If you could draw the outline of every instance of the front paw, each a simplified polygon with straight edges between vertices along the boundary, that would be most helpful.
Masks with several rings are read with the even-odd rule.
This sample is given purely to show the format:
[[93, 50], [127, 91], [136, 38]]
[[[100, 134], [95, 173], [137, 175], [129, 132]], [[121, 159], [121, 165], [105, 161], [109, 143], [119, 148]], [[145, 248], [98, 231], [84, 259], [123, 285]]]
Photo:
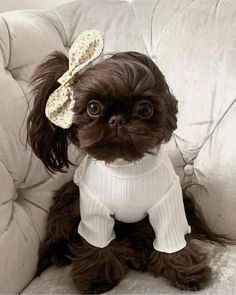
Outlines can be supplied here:
[[87, 289], [87, 293], [83, 293], [86, 294], [100, 294], [105, 293], [113, 289], [118, 283], [119, 282], [110, 282], [104, 281], [106, 282], [93, 282], [89, 287], [89, 289]]
[[113, 289], [113, 288], [119, 283], [115, 281], [111, 282], [107, 281], [103, 281], [98, 278], [97, 279], [93, 278], [89, 278], [81, 275], [76, 277], [75, 277], [72, 272], [73, 278], [73, 279], [81, 294], [100, 294], [105, 293]]
[[74, 264], [73, 263], [72, 272], [72, 276], [73, 280], [81, 293], [82, 294], [99, 294], [107, 292], [114, 288], [119, 282], [121, 278], [118, 278], [112, 274], [116, 272], [115, 268], [115, 264], [114, 266], [110, 265], [110, 274], [106, 274], [106, 269], [109, 265], [104, 265], [104, 268], [102, 267], [95, 268], [94, 270], [87, 270], [84, 272], [79, 269], [78, 265]]
[[70, 245], [70, 251], [73, 255], [72, 260], [72, 277], [75, 283], [79, 290], [83, 294], [100, 294], [108, 291], [115, 287], [119, 283], [126, 273], [127, 268], [122, 258], [119, 254], [119, 246], [115, 242], [111, 242], [111, 244], [105, 248], [100, 249], [93, 246], [85, 242], [75, 245]]
[[186, 272], [181, 273], [177, 273], [173, 281], [173, 284], [178, 288], [184, 290], [194, 291], [198, 291], [202, 289], [209, 280], [211, 276], [211, 268], [206, 266], [207, 267], [202, 268], [199, 272], [195, 273], [191, 273], [189, 274]]
[[206, 255], [202, 254], [194, 245], [190, 245], [190, 244], [181, 250], [175, 253], [171, 253], [171, 254], [155, 251], [154, 250], [149, 259], [148, 270], [150, 271], [156, 276], [163, 276], [170, 280], [174, 286], [178, 288], [183, 290], [196, 291], [202, 289], [206, 283], [210, 280], [211, 276], [211, 268], [207, 266]]

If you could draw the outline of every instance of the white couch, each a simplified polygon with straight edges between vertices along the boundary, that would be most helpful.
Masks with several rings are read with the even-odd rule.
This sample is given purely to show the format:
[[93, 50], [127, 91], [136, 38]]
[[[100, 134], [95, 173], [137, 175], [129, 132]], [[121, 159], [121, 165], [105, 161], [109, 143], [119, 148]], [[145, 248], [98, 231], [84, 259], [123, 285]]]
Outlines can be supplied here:
[[[72, 178], [73, 168], [66, 174], [47, 175], [40, 161], [29, 147], [25, 148], [25, 123], [28, 112], [28, 99], [32, 104], [32, 98], [24, 95], [29, 92], [28, 83], [32, 73], [45, 56], [55, 50], [66, 52], [77, 35], [85, 29], [98, 29], [105, 33], [105, 52], [128, 51], [139, 51], [151, 56], [163, 72], [173, 92], [179, 101], [178, 127], [171, 141], [166, 147], [169, 151], [175, 167], [183, 182], [196, 181], [204, 185], [208, 190], [208, 194], [196, 189], [195, 194], [212, 228], [236, 238], [236, 62], [236, 0], [136, 0], [132, 1], [112, 0], [79, 0], [48, 11], [19, 11], [0, 14], [0, 293], [47, 294], [69, 294], [78, 293], [69, 276], [70, 267], [63, 268], [51, 267], [38, 278], [33, 279], [37, 263], [37, 249], [44, 236], [48, 209], [50, 205], [53, 191]], [[213, 279], [203, 291], [197, 294], [236, 294], [236, 247], [221, 248], [202, 242], [202, 247], [209, 252], [209, 259], [214, 271]], [[150, 275], [131, 271], [119, 286], [109, 293], [114, 294], [134, 293], [143, 294], [180, 294], [180, 291], [170, 286], [168, 282], [161, 278], [156, 279]], [[77, 154], [71, 147], [71, 157], [75, 158]]]

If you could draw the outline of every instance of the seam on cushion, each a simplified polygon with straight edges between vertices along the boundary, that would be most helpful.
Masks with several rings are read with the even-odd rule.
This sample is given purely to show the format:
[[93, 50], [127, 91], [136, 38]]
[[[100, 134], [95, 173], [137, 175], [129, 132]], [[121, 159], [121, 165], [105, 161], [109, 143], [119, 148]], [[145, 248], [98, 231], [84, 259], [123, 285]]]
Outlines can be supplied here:
[[[33, 153], [32, 148], [30, 151], [30, 158], [29, 165], [28, 165], [26, 173], [23, 179], [22, 178], [22, 183], [25, 183], [30, 171], [32, 161]], [[25, 149], [27, 148], [27, 144], [26, 142]], [[22, 124], [23, 126], [23, 123]]]
[[68, 36], [67, 36], [65, 28], [63, 23], [61, 19], [56, 11], [54, 11], [55, 14], [57, 18], [61, 24], [62, 25], [65, 37], [65, 41], [67, 43], [63, 45], [67, 47], [69, 46], [68, 41]]
[[0, 158], [0, 162], [2, 165], [4, 167], [11, 178], [13, 182], [13, 183], [15, 186], [16, 187], [14, 180], [11, 174], [7, 168], [7, 167]]
[[[0, 49], [1, 49], [3, 60], [3, 64], [2, 64], [4, 69], [6, 69], [5, 64], [5, 55], [3, 51], [2, 46]], [[4, 24], [6, 28], [7, 31], [6, 23], [1, 15], [1, 19], [2, 19]], [[9, 32], [8, 34], [8, 44], [9, 42]], [[9, 45], [10, 47], [10, 44]]]
[[[21, 87], [24, 94], [22, 98], [21, 96], [22, 100], [24, 98], [26, 103], [26, 107], [25, 114], [20, 127], [19, 134], [19, 139], [20, 143], [24, 146], [25, 150], [26, 152], [27, 150], [27, 145], [30, 146], [27, 142], [27, 121], [30, 111], [29, 105], [30, 103], [27, 97], [29, 95], [30, 91], [26, 90], [25, 92], [23, 89], [23, 88], [17, 80], [16, 80], [18, 85]], [[24, 177], [21, 182], [21, 183], [25, 183], [27, 177], [28, 177], [30, 169], [32, 162], [32, 160], [33, 152], [31, 147], [29, 151], [30, 152], [29, 161], [29, 163]], [[27, 89], [29, 88], [29, 84], [31, 84], [27, 81], [21, 80], [28, 84]], [[24, 132], [26, 132], [25, 142], [23, 139], [24, 139]], [[23, 127], [26, 127], [24, 129], [23, 131]], [[25, 123], [25, 126], [24, 125]]]
[[23, 97], [20, 98], [22, 98], [25, 97], [26, 93], [25, 91], [18, 81], [20, 80], [18, 80], [13, 77], [14, 80], [17, 84], [21, 90], [23, 94]]
[[228, 107], [225, 111], [222, 116], [218, 121], [212, 131], [208, 136], [199, 149], [199, 151], [196, 157], [195, 157], [196, 159], [200, 151], [207, 143], [213, 136], [217, 128], [225, 117], [226, 117], [227, 113], [229, 112], [236, 102], [236, 98], [235, 98]]
[[[41, 241], [41, 239], [38, 231], [37, 228], [33, 222], [32, 218], [31, 217], [25, 209], [19, 202], [15, 202], [15, 206], [14, 205], [12, 205], [12, 209], [10, 217], [6, 226], [0, 233], [0, 237], [2, 237], [8, 230], [12, 222], [14, 217], [15, 207], [16, 206], [20, 206], [20, 207], [25, 213], [27, 217], [28, 218], [29, 218], [31, 226], [33, 227], [35, 231], [37, 236], [38, 236], [40, 243]], [[22, 235], [25, 237], [25, 236], [19, 225], [19, 230], [20, 230]], [[13, 202], [14, 202], [14, 200], [10, 200]]]
[[226, 109], [222, 116], [221, 117], [218, 121], [210, 134], [208, 134], [208, 135], [204, 142], [197, 148], [198, 152], [197, 152], [196, 156], [192, 157], [190, 161], [186, 161], [181, 150], [178, 145], [177, 141], [176, 140], [174, 135], [174, 137], [176, 144], [182, 156], [182, 157], [186, 164], [193, 164], [195, 159], [197, 158], [201, 150], [213, 136], [217, 128], [225, 117], [226, 117], [227, 113], [229, 112], [236, 102], [236, 98], [235, 98]]
[[160, 3], [161, 0], [158, 0], [155, 5], [153, 11], [151, 19], [151, 37], [150, 44], [151, 42], [150, 47], [152, 53], [153, 50], [153, 36], [154, 26], [153, 28], [154, 15], [157, 8]]
[[[1, 205], [4, 205], [11, 202], [11, 213], [7, 223], [4, 229], [0, 232], [0, 236], [2, 236], [8, 229], [13, 219], [13, 217], [14, 207], [13, 202], [18, 202], [12, 198], [2, 203]], [[5, 168], [5, 170], [11, 179], [12, 181], [12, 183], [14, 187], [14, 197], [17, 194], [16, 185], [13, 178], [12, 177], [12, 176], [6, 166], [3, 162], [4, 161], [0, 160], [1, 165]]]
[[63, 39], [61, 35], [61, 33], [55, 24], [46, 13], [42, 13], [42, 17], [48, 21], [56, 30], [61, 39], [63, 44], [65, 47], [68, 46], [68, 37], [67, 37], [64, 25], [62, 21], [59, 17], [56, 11], [55, 10], [51, 11], [53, 12], [57, 19], [60, 23], [62, 26], [65, 39], [66, 44], [64, 44]]
[[[22, 134], [22, 128], [25, 121], [28, 117], [28, 107], [25, 114], [25, 115], [21, 123], [21, 124], [18, 136], [19, 136], [18, 138], [21, 144], [26, 147], [26, 146], [23, 141], [21, 136]], [[14, 80], [21, 90], [23, 95], [19, 97], [21, 98], [18, 99], [22, 99], [25, 98], [26, 103], [28, 104], [27, 98], [27, 94], [24, 90], [23, 88], [13, 76], [12, 79]], [[20, 183], [24, 182], [26, 178], [28, 175], [30, 169], [30, 165], [32, 161], [32, 150], [31, 148], [30, 163], [27, 168], [27, 170], [23, 179], [19, 182], [18, 187], [20, 187]], [[15, 185], [16, 185], [10, 173], [7, 168], [0, 159], [1, 162], [4, 166], [8, 173], [11, 177]]]
[[39, 209], [43, 211], [48, 214], [49, 214], [49, 211], [48, 211], [36, 203], [35, 203], [31, 201], [27, 198], [23, 196], [22, 195], [22, 199], [34, 206]]
[[[29, 110], [27, 106], [25, 114], [25, 115], [21, 123], [21, 124], [18, 136], [19, 140], [19, 142], [25, 147], [25, 151], [27, 147], [27, 143], [24, 143], [23, 138], [24, 137], [22, 133], [22, 132], [26, 131], [27, 133], [27, 129], [26, 128], [22, 131], [22, 130], [25, 120], [27, 120], [29, 115]], [[32, 161], [32, 148], [30, 151], [30, 157], [29, 164], [27, 168], [26, 172], [22, 180], [20, 181], [19, 186], [20, 188], [20, 183], [24, 183], [29, 173]], [[27, 97], [27, 93], [16, 79], [13, 78], [16, 82], [20, 89], [22, 90], [23, 96], [20, 97], [20, 99], [25, 99], [27, 105], [28, 105]]]
[[216, 17], [219, 7], [221, 3], [220, 4], [221, 0], [218, 0], [215, 7], [215, 17]]
[[[10, 224], [13, 218], [13, 214], [14, 208], [13, 203], [15, 200], [11, 198], [12, 199], [5, 201], [6, 202], [2, 203], [2, 205], [4, 204], [8, 204], [6, 203], [12, 202], [11, 211], [11, 213], [9, 219], [5, 228], [0, 232], [0, 236], [3, 236], [1, 235], [5, 233], [3, 232], [6, 232], [9, 227]], [[0, 162], [3, 167], [4, 167], [7, 173], [11, 179], [15, 190], [15, 194], [14, 195], [16, 194], [16, 186], [11, 174], [10, 173], [6, 166], [2, 161], [1, 159]]]
[[2, 65], [5, 70], [5, 64], [4, 63], [5, 61], [3, 51], [1, 46], [0, 50], [1, 48], [1, 51], [3, 59], [3, 64]]
[[8, 230], [10, 226], [10, 225], [12, 222], [14, 214], [13, 214], [15, 209], [14, 208], [13, 202], [15, 201], [11, 200], [10, 200], [12, 203], [12, 207], [10, 216], [8, 221], [5, 227], [0, 233], [0, 237], [2, 237]]
[[[178, 142], [177, 142], [175, 133], [173, 131], [173, 136], [176, 146], [180, 153], [183, 161], [185, 162], [185, 164], [191, 163], [192, 160], [188, 162], [185, 160], [184, 155], [178, 144]], [[177, 166], [180, 167], [184, 167], [182, 166]]]
[[156, 49], [157, 51], [160, 46], [161, 41], [163, 37], [168, 31], [169, 28], [177, 18], [181, 16], [184, 11], [185, 13], [185, 10], [191, 6], [191, 5], [197, 1], [198, 0], [192, 0], [191, 2], [184, 7], [181, 11], [171, 18], [171, 19], [163, 30], [161, 34], [160, 35], [157, 45], [155, 49]]
[[7, 204], [12, 201], [12, 199], [8, 199], [10, 200], [7, 200], [1, 203], [1, 206]]
[[9, 56], [7, 64], [5, 68], [6, 68], [8, 69], [11, 62], [12, 50], [11, 38], [10, 29], [8, 24], [4, 17], [2, 15], [2, 19], [6, 26], [7, 32], [8, 32], [9, 44]]
[[[23, 131], [23, 127], [25, 120], [27, 121], [29, 114], [29, 108], [27, 107], [26, 111], [25, 116], [22, 122], [19, 133], [19, 139], [21, 143], [25, 148], [26, 151], [27, 149], [27, 145], [29, 146], [27, 142], [27, 130], [26, 125], [24, 130]], [[29, 174], [32, 162], [33, 154], [32, 148], [30, 146], [30, 156], [29, 163], [27, 169], [27, 170], [23, 179], [22, 178], [22, 183], [26, 183], [25, 182]], [[26, 141], [24, 144], [23, 140], [24, 136], [22, 133], [26, 132]], [[28, 103], [27, 99], [26, 98], [27, 103]], [[24, 96], [26, 97], [26, 95]]]
[[143, 41], [144, 46], [146, 50], [146, 52], [150, 57], [151, 55], [151, 54], [148, 49], [147, 46], [147, 45], [144, 39], [143, 34], [140, 30], [139, 28], [137, 19], [132, 5], [132, 2], [127, 2], [129, 9], [134, 18], [135, 24], [137, 31], [141, 37]]
[[[15, 78], [13, 77], [14, 80], [19, 84], [21, 81], [26, 83], [29, 84], [29, 81], [25, 80], [21, 78]], [[25, 95], [25, 91], [23, 89], [23, 91]]]
[[7, 223], [5, 227], [0, 233], [0, 237], [6, 232], [7, 232], [9, 228], [11, 223], [12, 223], [13, 217], [14, 208], [13, 203], [14, 202], [12, 199], [7, 202], [12, 202], [11, 209], [11, 213]]
[[[40, 242], [41, 242], [40, 234], [39, 233], [37, 227], [34, 223], [32, 217], [29, 213], [24, 207], [25, 206], [22, 206], [21, 202], [18, 202], [18, 204], [25, 213], [29, 219], [31, 223], [31, 224], [35, 231], [38, 237]], [[26, 200], [25, 198], [22, 199]]]

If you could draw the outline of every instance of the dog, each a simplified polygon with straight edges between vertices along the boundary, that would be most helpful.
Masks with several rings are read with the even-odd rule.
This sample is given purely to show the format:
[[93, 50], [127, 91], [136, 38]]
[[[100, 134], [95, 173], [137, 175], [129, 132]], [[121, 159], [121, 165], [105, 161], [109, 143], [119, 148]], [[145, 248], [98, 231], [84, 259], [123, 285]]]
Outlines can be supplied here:
[[[163, 75], [155, 63], [145, 54], [130, 51], [117, 53], [94, 64], [89, 66], [81, 73], [76, 74], [73, 90], [75, 100], [73, 125], [67, 129], [63, 129], [51, 123], [44, 114], [48, 98], [60, 85], [56, 80], [68, 70], [68, 58], [60, 52], [54, 52], [37, 69], [32, 80], [34, 97], [34, 104], [27, 121], [27, 140], [34, 152], [42, 161], [49, 172], [63, 172], [72, 164], [68, 157], [68, 147], [70, 142], [86, 154], [95, 159], [107, 163], [112, 163], [118, 159], [122, 159], [129, 162], [138, 161], [153, 150], [168, 142], [177, 126], [177, 100], [172, 94]], [[156, 277], [161, 276], [165, 277], [176, 287], [185, 290], [199, 290], [211, 279], [211, 270], [208, 265], [207, 258], [191, 240], [195, 238], [216, 242], [224, 244], [224, 237], [211, 231], [194, 199], [190, 193], [183, 190], [184, 204], [188, 222], [192, 229], [192, 233], [186, 235], [187, 244], [184, 248], [174, 253], [167, 253], [158, 251], [152, 246], [155, 235], [147, 216], [139, 222], [127, 223], [115, 220], [114, 229], [116, 238], [111, 241], [106, 247], [102, 248], [91, 245], [88, 241], [78, 234], [78, 226], [81, 218], [80, 209], [80, 188], [71, 180], [64, 185], [55, 193], [52, 205], [49, 212], [46, 237], [39, 249], [38, 275], [51, 264], [62, 266], [72, 263], [71, 275], [80, 292], [86, 294], [97, 294], [109, 291], [120, 282], [130, 268], [140, 271], [149, 271]]]

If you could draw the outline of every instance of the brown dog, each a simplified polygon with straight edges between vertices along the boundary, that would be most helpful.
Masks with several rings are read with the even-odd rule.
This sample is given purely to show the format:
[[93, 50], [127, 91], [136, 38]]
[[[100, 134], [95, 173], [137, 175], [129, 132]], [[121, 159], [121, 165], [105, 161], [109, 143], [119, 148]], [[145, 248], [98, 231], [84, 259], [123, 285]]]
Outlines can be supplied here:
[[[136, 52], [130, 52], [118, 53], [94, 65], [88, 67], [83, 73], [77, 74], [73, 88], [74, 96], [76, 101], [74, 109], [75, 116], [73, 125], [65, 130], [52, 124], [45, 116], [45, 107], [49, 96], [59, 85], [57, 80], [68, 68], [68, 58], [61, 53], [55, 51], [43, 64], [38, 67], [33, 79], [35, 99], [33, 108], [28, 119], [28, 141], [36, 155], [41, 159], [49, 171], [62, 171], [71, 164], [68, 158], [68, 146], [70, 141], [86, 153], [98, 160], [112, 162], [119, 158], [129, 161], [138, 160], [162, 143], [169, 141], [173, 132], [176, 128], [177, 101], [170, 91], [162, 73], [149, 57]], [[69, 182], [60, 189], [54, 196], [54, 203], [49, 212], [47, 236], [39, 251], [38, 275], [51, 264], [64, 265], [72, 262], [72, 276], [81, 293], [97, 293], [107, 292], [121, 281], [129, 267], [139, 270], [148, 270], [156, 276], [166, 276], [177, 288], [189, 290], [198, 290], [210, 279], [211, 270], [207, 265], [206, 256], [200, 252], [189, 240], [193, 237], [224, 243], [224, 237], [214, 234], [208, 227], [191, 195], [184, 192], [184, 203], [188, 221], [192, 229], [192, 234], [186, 237], [188, 241], [187, 246], [178, 252], [170, 254], [156, 251], [153, 247], [154, 232], [147, 218], [137, 223], [127, 224], [116, 221], [115, 226], [116, 239], [104, 248], [98, 248], [91, 245], [78, 235], [77, 230], [80, 219], [80, 211], [79, 188], [73, 182]], [[113, 132], [108, 123], [110, 119], [114, 114], [119, 116], [123, 123], [121, 135], [114, 140]]]

